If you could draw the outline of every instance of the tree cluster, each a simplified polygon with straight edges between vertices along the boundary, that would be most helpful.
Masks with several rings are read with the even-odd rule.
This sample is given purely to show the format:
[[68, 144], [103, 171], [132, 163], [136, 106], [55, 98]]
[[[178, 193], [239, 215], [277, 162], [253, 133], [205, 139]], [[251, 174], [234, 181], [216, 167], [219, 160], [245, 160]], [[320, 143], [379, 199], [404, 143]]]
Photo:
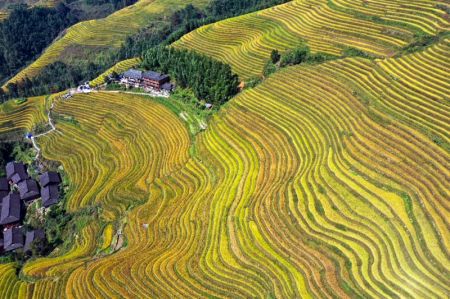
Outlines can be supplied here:
[[169, 48], [160, 46], [148, 49], [143, 56], [142, 66], [147, 69], [158, 70], [164, 73], [170, 74], [176, 81], [177, 85], [183, 88], [191, 88], [197, 98], [201, 99], [216, 105], [220, 105], [228, 100], [238, 92], [239, 81], [237, 75], [233, 73], [229, 65], [192, 51]]
[[266, 8], [285, 3], [291, 0], [212, 0], [207, 8], [208, 15], [218, 18], [226, 18], [239, 15]]
[[33, 60], [46, 47], [50, 44], [63, 29], [77, 21], [70, 13], [70, 11], [65, 5], [61, 4], [54, 8], [47, 8], [39, 7], [28, 9], [25, 5], [17, 6], [6, 20], [0, 23], [0, 82], [13, 75], [22, 67]]
[[0, 89], [0, 102], [5, 101], [10, 98], [34, 96], [45, 94], [55, 93], [69, 88], [81, 82], [86, 81], [93, 77], [95, 77], [102, 71], [102, 67], [93, 63], [81, 63], [76, 66], [72, 66], [58, 61], [43, 68], [39, 74], [31, 79], [27, 77], [17, 83], [10, 83], [6, 86], [8, 90], [5, 92]]
[[[16, 84], [10, 84], [5, 94], [0, 88], [0, 102], [12, 98], [26, 96], [35, 96], [63, 90], [94, 78], [119, 61], [134, 57], [142, 56], [148, 49], [160, 45], [168, 45], [177, 40], [185, 34], [201, 26], [233, 16], [261, 9], [286, 2], [288, 0], [213, 0], [205, 10], [201, 10], [190, 4], [177, 11], [165, 22], [157, 22], [135, 34], [128, 37], [119, 49], [114, 49], [102, 54], [102, 59], [95, 62], [89, 62], [78, 60], [74, 63], [68, 64], [61, 62], [56, 62], [44, 68], [38, 76], [31, 79], [26, 78]], [[111, 0], [83, 0], [98, 6]], [[1, 67], [3, 57], [0, 53], [0, 69]], [[16, 72], [11, 70], [4, 78]], [[0, 70], [0, 82], [3, 75]], [[26, 65], [22, 62], [21, 66]]]
[[109, 4], [113, 7], [114, 10], [118, 10], [133, 4], [138, 0], [83, 0], [84, 3], [91, 6], [95, 6]]

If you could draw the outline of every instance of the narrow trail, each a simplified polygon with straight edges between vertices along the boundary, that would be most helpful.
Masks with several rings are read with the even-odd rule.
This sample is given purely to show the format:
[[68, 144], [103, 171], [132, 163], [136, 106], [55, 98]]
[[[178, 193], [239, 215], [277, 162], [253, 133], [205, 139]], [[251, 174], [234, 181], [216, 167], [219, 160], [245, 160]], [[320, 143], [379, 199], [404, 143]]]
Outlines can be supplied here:
[[54, 122], [51, 117], [51, 111], [53, 110], [54, 106], [54, 101], [52, 102], [47, 114], [48, 116], [48, 122], [51, 128], [47, 131], [31, 137], [30, 139], [31, 139], [33, 146], [37, 152], [35, 158], [36, 162], [39, 158], [39, 157], [41, 150], [36, 141], [36, 138], [41, 137], [50, 133], [56, 130], [56, 126], [55, 126]]

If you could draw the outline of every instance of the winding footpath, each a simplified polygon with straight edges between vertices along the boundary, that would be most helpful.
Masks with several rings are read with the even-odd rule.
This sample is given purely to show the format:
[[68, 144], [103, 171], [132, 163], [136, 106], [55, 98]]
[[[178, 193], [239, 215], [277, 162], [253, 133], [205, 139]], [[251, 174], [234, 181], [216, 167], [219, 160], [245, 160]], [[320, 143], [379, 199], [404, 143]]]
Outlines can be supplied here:
[[49, 124], [51, 128], [47, 131], [42, 133], [35, 136], [31, 136], [31, 140], [34, 148], [35, 148], [36, 152], [35, 160], [38, 160], [41, 150], [36, 141], [36, 138], [41, 137], [50, 133], [56, 130], [56, 126], [55, 126], [54, 122], [51, 117], [51, 111], [52, 111], [54, 107], [54, 103], [53, 101], [48, 111], [48, 116]]

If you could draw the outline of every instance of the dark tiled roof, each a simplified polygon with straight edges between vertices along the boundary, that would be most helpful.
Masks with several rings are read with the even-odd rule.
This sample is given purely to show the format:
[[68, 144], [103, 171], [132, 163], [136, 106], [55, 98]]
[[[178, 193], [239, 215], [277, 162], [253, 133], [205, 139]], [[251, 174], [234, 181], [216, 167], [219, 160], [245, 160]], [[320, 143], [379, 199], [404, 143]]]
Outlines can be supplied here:
[[152, 71], [146, 71], [148, 72], [144, 72], [142, 76], [144, 79], [148, 79], [158, 81], [164, 80], [168, 78], [169, 76], [167, 75]]
[[143, 72], [138, 70], [132, 69], [129, 70], [123, 73], [123, 77], [127, 78], [136, 79], [140, 79], [142, 78], [142, 74]]
[[57, 184], [61, 183], [61, 178], [59, 174], [60, 173], [50, 171], [43, 173], [40, 177], [40, 184], [43, 188], [44, 187], [50, 184]]
[[21, 201], [20, 197], [18, 193], [15, 192], [10, 194], [3, 198], [1, 212], [0, 220], [0, 224], [8, 224], [20, 221], [21, 219], [22, 214], [21, 209]]
[[3, 191], [9, 192], [10, 188], [8, 181], [9, 180], [5, 177], [0, 177], [0, 192]]
[[44, 207], [48, 207], [57, 203], [58, 203], [60, 194], [58, 185], [49, 185], [41, 189], [41, 193], [42, 201]]
[[175, 86], [171, 83], [165, 83], [160, 87], [163, 89], [168, 91], [172, 91], [174, 87]]
[[3, 232], [4, 242], [4, 251], [10, 251], [23, 247], [24, 238], [23, 235], [22, 230], [19, 228], [14, 227], [6, 230]]
[[7, 196], [9, 193], [10, 192], [4, 191], [0, 191], [0, 206], [1, 208], [1, 203], [3, 198]]
[[36, 181], [32, 179], [28, 179], [24, 181], [23, 181], [18, 184], [18, 187], [21, 199], [26, 201], [36, 199], [40, 197], [40, 191]]
[[45, 234], [43, 230], [41, 229], [37, 229], [35, 230], [26, 232], [24, 250], [26, 251], [31, 250], [31, 246], [32, 242], [36, 240], [40, 240], [45, 238]]
[[7, 177], [8, 180], [12, 180], [15, 184], [23, 180], [28, 178], [28, 174], [26, 170], [26, 168], [24, 164], [20, 162], [9, 162], [6, 167]]

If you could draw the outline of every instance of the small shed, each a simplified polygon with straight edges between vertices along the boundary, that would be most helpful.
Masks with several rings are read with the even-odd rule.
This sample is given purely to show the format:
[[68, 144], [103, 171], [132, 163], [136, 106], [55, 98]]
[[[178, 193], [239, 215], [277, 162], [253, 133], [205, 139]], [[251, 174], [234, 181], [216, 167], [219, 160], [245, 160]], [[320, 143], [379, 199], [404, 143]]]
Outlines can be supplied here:
[[59, 202], [60, 193], [59, 190], [59, 186], [57, 185], [47, 185], [47, 186], [41, 189], [41, 193], [42, 203], [45, 208], [46, 208]]
[[17, 192], [13, 192], [3, 198], [2, 203], [0, 219], [0, 224], [3, 225], [9, 224], [16, 223], [22, 220], [22, 204], [20, 196]]
[[171, 92], [175, 89], [175, 85], [172, 83], [166, 82], [168, 83], [164, 83], [161, 87], [161, 89], [166, 91]]
[[36, 230], [29, 231], [26, 233], [25, 240], [24, 250], [27, 251], [31, 251], [32, 243], [37, 240], [44, 240], [45, 238], [45, 234], [44, 230], [40, 229], [36, 229]]
[[60, 184], [61, 182], [61, 178], [58, 172], [49, 171], [44, 173], [40, 176], [40, 185], [43, 187], [45, 187], [50, 184]]
[[24, 237], [21, 228], [14, 227], [12, 228], [7, 229], [3, 232], [4, 246], [4, 251], [11, 251], [16, 249], [21, 248], [24, 246]]
[[21, 199], [25, 201], [28, 201], [36, 199], [40, 197], [40, 190], [36, 181], [32, 179], [26, 179], [28, 180], [21, 181], [18, 185], [18, 187]]
[[27, 172], [26, 167], [22, 162], [13, 162], [15, 161], [7, 163], [6, 167], [7, 179], [12, 181], [15, 184], [19, 183], [19, 182], [28, 178], [29, 177]]

